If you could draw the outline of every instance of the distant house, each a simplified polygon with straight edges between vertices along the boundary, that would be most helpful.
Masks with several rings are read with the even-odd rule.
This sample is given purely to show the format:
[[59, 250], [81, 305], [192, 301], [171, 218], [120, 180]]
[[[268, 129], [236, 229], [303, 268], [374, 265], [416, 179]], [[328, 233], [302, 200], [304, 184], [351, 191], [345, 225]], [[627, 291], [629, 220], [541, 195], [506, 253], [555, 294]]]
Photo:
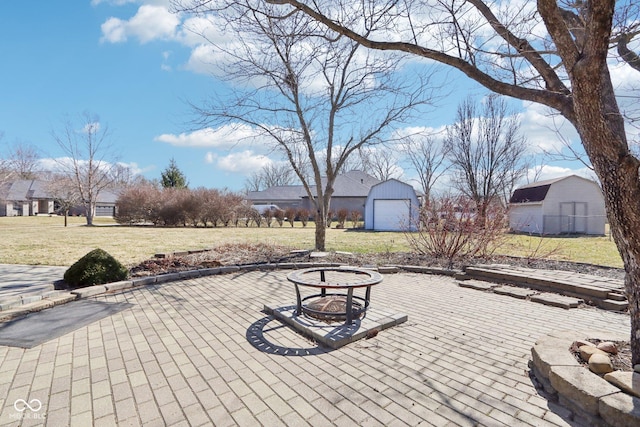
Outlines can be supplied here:
[[[118, 198], [118, 192], [104, 189], [99, 192], [95, 205], [94, 216], [101, 217], [111, 217], [116, 215], [117, 211], [117, 207], [116, 203]], [[79, 205], [70, 209], [69, 215], [74, 216], [85, 216], [86, 211], [83, 205]]]
[[3, 184], [0, 188], [0, 216], [29, 216], [41, 214], [48, 214], [54, 212], [54, 203], [53, 198], [48, 195], [46, 189], [46, 185], [43, 181], [35, 180], [16, 180]]
[[[0, 186], [0, 216], [30, 216], [54, 213], [57, 207], [55, 206], [54, 199], [47, 189], [47, 182], [40, 180], [15, 180], [4, 184]], [[114, 216], [116, 212], [116, 202], [118, 197], [117, 192], [106, 190], [102, 190], [97, 198], [95, 212], [95, 216]], [[84, 215], [85, 211], [83, 206], [77, 206], [70, 210], [70, 215]]]
[[414, 188], [410, 185], [395, 179], [391, 179], [372, 186], [367, 198], [365, 208], [365, 229], [381, 231], [393, 231], [416, 230], [419, 211], [419, 201]]
[[596, 182], [576, 175], [563, 177], [534, 183], [518, 188], [510, 198], [509, 223], [512, 231], [536, 234], [549, 234], [553, 235], [568, 234], [605, 235], [606, 216], [602, 191]]
[[262, 191], [248, 192], [247, 199], [254, 205], [276, 205], [282, 209], [292, 208], [297, 209], [302, 208], [303, 199], [307, 194], [303, 186], [301, 185], [290, 185], [286, 186], [276, 186], [268, 188]]
[[[381, 181], [361, 171], [355, 170], [337, 176], [334, 183], [334, 190], [329, 209], [335, 212], [341, 209], [346, 209], [351, 212], [357, 209], [363, 216], [366, 199], [372, 186]], [[302, 185], [271, 187], [263, 191], [249, 192], [246, 198], [253, 204], [274, 204], [282, 209], [291, 208], [309, 210], [313, 216], [315, 208], [306, 191]], [[327, 185], [324, 177], [322, 183], [323, 189]], [[311, 188], [314, 197], [316, 196], [315, 188]]]

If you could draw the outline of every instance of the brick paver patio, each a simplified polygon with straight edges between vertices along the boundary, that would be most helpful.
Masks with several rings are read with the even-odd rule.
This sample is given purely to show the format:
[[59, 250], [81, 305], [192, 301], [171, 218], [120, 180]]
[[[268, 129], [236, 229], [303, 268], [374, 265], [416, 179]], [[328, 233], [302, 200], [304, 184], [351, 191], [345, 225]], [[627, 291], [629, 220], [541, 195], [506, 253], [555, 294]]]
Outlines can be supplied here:
[[[457, 286], [450, 277], [406, 273], [385, 276], [383, 283], [373, 290], [371, 303], [408, 314], [408, 322], [379, 333], [375, 338], [359, 341], [334, 351], [319, 348], [261, 312], [264, 303], [294, 302], [294, 287], [286, 281], [286, 270], [215, 276], [145, 287], [95, 298], [102, 301], [127, 301], [136, 306], [31, 349], [0, 347], [0, 425], [150, 425], [218, 426], [337, 425], [351, 426], [442, 425], [569, 425], [567, 410], [542, 398], [535, 389], [527, 365], [535, 339], [557, 329], [603, 329], [626, 332], [630, 329], [628, 315], [589, 308], [567, 310]], [[38, 398], [43, 407], [36, 411], [15, 406], [19, 398], [29, 403]]]

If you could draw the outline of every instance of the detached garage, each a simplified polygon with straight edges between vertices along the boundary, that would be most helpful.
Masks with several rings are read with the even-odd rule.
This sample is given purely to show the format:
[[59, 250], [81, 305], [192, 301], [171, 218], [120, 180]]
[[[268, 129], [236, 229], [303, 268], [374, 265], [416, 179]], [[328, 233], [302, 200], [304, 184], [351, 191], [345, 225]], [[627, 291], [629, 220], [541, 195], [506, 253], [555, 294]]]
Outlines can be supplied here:
[[392, 179], [375, 185], [371, 188], [366, 200], [365, 209], [365, 229], [380, 231], [402, 231], [409, 230], [413, 231], [417, 229], [417, 221], [419, 210], [419, 202], [414, 189], [411, 185]]
[[544, 235], [573, 234], [604, 235], [606, 218], [603, 194], [598, 184], [591, 180], [574, 175], [533, 183], [515, 190], [510, 200], [509, 217], [510, 227], [513, 231]]

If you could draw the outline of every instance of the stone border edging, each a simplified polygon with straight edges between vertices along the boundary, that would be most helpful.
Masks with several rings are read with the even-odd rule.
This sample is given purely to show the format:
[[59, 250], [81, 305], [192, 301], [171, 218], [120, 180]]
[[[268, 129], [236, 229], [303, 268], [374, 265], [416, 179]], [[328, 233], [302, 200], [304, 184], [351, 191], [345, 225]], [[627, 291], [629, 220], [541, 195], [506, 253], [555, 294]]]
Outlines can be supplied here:
[[[344, 263], [305, 262], [284, 262], [282, 263], [268, 263], [237, 265], [198, 269], [137, 278], [105, 284], [91, 286], [75, 289], [67, 292], [57, 291], [55, 296], [49, 297], [43, 297], [37, 301], [0, 311], [0, 323], [8, 321], [36, 312], [75, 300], [142, 286], [165, 283], [173, 281], [190, 279], [200, 277], [244, 271], [270, 271], [280, 269], [301, 269], [315, 267], [338, 267]], [[453, 276], [462, 272], [458, 270], [450, 270], [434, 267], [412, 266], [366, 266], [365, 268], [373, 269], [383, 274], [398, 273], [400, 270], [425, 274], [433, 274]]]
[[629, 395], [579, 364], [569, 350], [574, 341], [597, 338], [606, 341], [627, 341], [630, 337], [605, 331], [557, 331], [538, 339], [532, 349], [532, 357], [530, 364], [533, 374], [547, 392], [558, 399], [560, 403], [572, 411], [578, 422], [590, 425], [606, 427], [631, 427], [640, 425], [640, 398]]

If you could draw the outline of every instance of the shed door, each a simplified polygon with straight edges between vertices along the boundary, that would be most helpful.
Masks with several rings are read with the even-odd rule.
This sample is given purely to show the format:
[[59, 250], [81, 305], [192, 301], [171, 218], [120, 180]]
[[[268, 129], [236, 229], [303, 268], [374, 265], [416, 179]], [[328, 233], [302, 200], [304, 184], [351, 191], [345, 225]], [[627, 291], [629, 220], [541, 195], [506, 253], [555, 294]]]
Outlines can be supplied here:
[[378, 230], [397, 231], [401, 230], [407, 226], [410, 219], [410, 207], [411, 201], [408, 199], [401, 199], [389, 200], [377, 199], [374, 200], [373, 211], [374, 217], [373, 226], [374, 230]]
[[587, 233], [587, 203], [583, 202], [560, 202], [561, 224], [561, 233]]

